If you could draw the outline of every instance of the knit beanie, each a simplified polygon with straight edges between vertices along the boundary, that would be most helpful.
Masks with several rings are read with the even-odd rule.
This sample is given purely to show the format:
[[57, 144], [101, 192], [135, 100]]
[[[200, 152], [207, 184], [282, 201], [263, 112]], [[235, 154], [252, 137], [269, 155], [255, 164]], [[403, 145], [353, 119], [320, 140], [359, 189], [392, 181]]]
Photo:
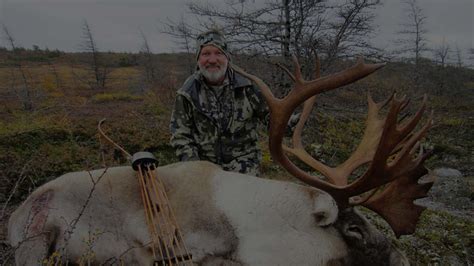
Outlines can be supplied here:
[[210, 45], [212, 45], [220, 49], [225, 55], [230, 62], [230, 53], [229, 53], [227, 44], [223, 35], [220, 31], [216, 30], [211, 30], [200, 34], [196, 39], [197, 41], [197, 47], [196, 60], [198, 59], [203, 46]]

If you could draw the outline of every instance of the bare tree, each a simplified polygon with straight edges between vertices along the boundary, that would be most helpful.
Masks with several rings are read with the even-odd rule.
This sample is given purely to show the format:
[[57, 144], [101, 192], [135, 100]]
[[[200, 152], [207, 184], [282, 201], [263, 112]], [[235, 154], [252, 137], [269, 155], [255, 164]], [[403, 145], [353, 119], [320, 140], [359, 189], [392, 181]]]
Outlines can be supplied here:
[[449, 44], [447, 44], [445, 38], [443, 38], [443, 40], [441, 44], [439, 45], [434, 49], [433, 48], [433, 52], [435, 59], [435, 61], [443, 67], [447, 64], [448, 55], [450, 50]]
[[97, 89], [101, 89], [103, 90], [106, 86], [106, 82], [110, 71], [107, 65], [104, 61], [97, 46], [96, 42], [94, 38], [90, 27], [87, 21], [84, 21], [83, 26], [83, 39], [82, 48], [84, 52], [90, 54], [90, 60], [88, 63], [90, 70], [94, 77], [94, 81], [90, 84], [92, 88]]
[[409, 51], [413, 57], [415, 65], [415, 69], [418, 69], [419, 64], [422, 53], [428, 50], [426, 36], [427, 32], [426, 25], [426, 21], [427, 17], [423, 14], [423, 10], [418, 4], [417, 0], [404, 0], [403, 3], [406, 7], [405, 12], [407, 16], [406, 22], [401, 24], [402, 28], [398, 33], [403, 37], [398, 41], [402, 44], [401, 51]]
[[463, 67], [463, 64], [462, 51], [456, 43], [454, 53], [455, 53], [456, 63], [455, 62], [456, 67], [460, 68]]
[[[309, 78], [314, 74], [314, 52], [317, 51], [320, 58], [322, 68], [325, 72], [339, 59], [350, 57], [361, 54], [368, 56], [377, 54], [377, 49], [367, 42], [368, 37], [375, 31], [372, 23], [374, 18], [373, 11], [380, 4], [380, 0], [352, 0], [342, 1], [312, 0], [269, 0], [262, 4], [246, 0], [226, 0], [221, 7], [194, 1], [187, 4], [190, 13], [194, 15], [191, 19], [196, 21], [191, 28], [188, 23], [168, 21], [168, 32], [178, 38], [195, 36], [198, 31], [217, 28], [224, 32], [232, 50], [235, 54], [248, 55], [242, 58], [246, 64], [256, 60], [282, 61], [288, 64], [290, 54], [296, 55], [303, 66], [302, 73]], [[283, 95], [287, 93], [290, 87], [290, 80], [276, 68], [272, 68], [264, 74], [277, 95]], [[182, 39], [184, 43], [189, 43], [187, 39]]]
[[[374, 30], [372, 23], [374, 19], [374, 9], [379, 6], [380, 1], [358, 0], [350, 0], [335, 6], [335, 15], [334, 22], [329, 22], [329, 42], [323, 50], [327, 57], [326, 64], [329, 64], [339, 57], [349, 57], [355, 54], [363, 54], [367, 57], [372, 57], [379, 56], [379, 50], [372, 46], [369, 41], [370, 37]], [[322, 38], [324, 41], [326, 38]]]
[[[5, 24], [2, 24], [3, 33], [4, 37], [10, 46], [12, 50], [12, 52], [15, 56], [14, 65], [20, 74], [22, 83], [21, 88], [17, 93], [22, 104], [24, 110], [29, 111], [33, 110], [33, 103], [32, 98], [33, 98], [31, 85], [28, 79], [28, 74], [22, 62], [21, 57], [19, 54], [19, 50], [16, 44], [13, 36]], [[14, 81], [12, 85], [13, 89], [15, 86]]]
[[164, 28], [162, 32], [167, 34], [174, 38], [179, 47], [184, 50], [187, 55], [187, 65], [189, 66], [188, 70], [189, 74], [193, 73], [195, 69], [193, 62], [193, 54], [195, 46], [194, 47], [194, 42], [197, 35], [196, 33], [198, 30], [186, 22], [182, 16], [181, 19], [177, 22], [172, 21], [168, 19], [167, 21], [163, 22]]
[[157, 70], [156, 65], [154, 61], [154, 56], [149, 45], [148, 40], [145, 34], [141, 31], [140, 32], [142, 39], [142, 47], [140, 51], [141, 59], [141, 65], [143, 69], [144, 74], [146, 83], [150, 84], [154, 83], [157, 78]]
[[[317, 49], [323, 59], [323, 66], [327, 66], [331, 62], [341, 57], [351, 56], [362, 51], [376, 51], [367, 41], [367, 36], [373, 33], [374, 28], [372, 22], [374, 17], [372, 11], [380, 4], [380, 0], [350, 0], [343, 2], [330, 3], [325, 0], [276, 0], [268, 1], [262, 6], [258, 6], [254, 2], [243, 0], [227, 0], [223, 9], [207, 4], [203, 4], [196, 2], [189, 2], [188, 7], [189, 11], [194, 14], [200, 28], [211, 28], [218, 24], [226, 34], [235, 52], [244, 51], [251, 54], [272, 56], [279, 55], [286, 58], [291, 54], [295, 54], [301, 59], [312, 57], [312, 51]], [[178, 29], [179, 23], [169, 23]]]
[[165, 22], [161, 22], [166, 26], [162, 32], [167, 34], [173, 37], [183, 50], [188, 53], [192, 53], [194, 47], [193, 42], [196, 36], [195, 31], [197, 30], [187, 23], [182, 16], [181, 18], [177, 23], [169, 19]]

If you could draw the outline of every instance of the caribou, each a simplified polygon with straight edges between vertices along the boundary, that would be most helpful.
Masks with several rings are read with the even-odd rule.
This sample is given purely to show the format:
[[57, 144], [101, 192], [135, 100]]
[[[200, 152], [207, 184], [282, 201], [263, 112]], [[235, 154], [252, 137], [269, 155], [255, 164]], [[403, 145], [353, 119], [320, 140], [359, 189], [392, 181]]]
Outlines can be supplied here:
[[[294, 58], [295, 71], [284, 70], [296, 84], [284, 99], [275, 98], [270, 89], [262, 80], [231, 64], [234, 70], [258, 85], [270, 109], [269, 145], [272, 158], [306, 185], [266, 179], [225, 171], [218, 166], [205, 161], [183, 162], [162, 166], [153, 170], [163, 183], [186, 245], [192, 257], [191, 265], [368, 265], [409, 265], [407, 258], [391, 241], [364, 218], [355, 207], [364, 206], [376, 212], [388, 222], [396, 236], [413, 233], [418, 219], [424, 208], [415, 204], [415, 200], [426, 196], [433, 182], [419, 183], [419, 179], [427, 173], [424, 163], [429, 153], [419, 144], [432, 124], [431, 116], [423, 126], [417, 126], [424, 112], [426, 99], [419, 110], [411, 117], [400, 120], [399, 115], [409, 102], [394, 95], [383, 103], [375, 103], [369, 95], [366, 128], [359, 145], [348, 159], [337, 167], [330, 167], [317, 160], [304, 150], [301, 139], [302, 129], [315, 102], [316, 95], [354, 82], [381, 68], [384, 64], [367, 64], [361, 59], [353, 66], [338, 73], [319, 78], [319, 66], [316, 79], [309, 81], [303, 80], [298, 61]], [[10, 217], [8, 228], [8, 238], [15, 251], [15, 265], [35, 265], [56, 258], [56, 262], [68, 264], [149, 265], [156, 263], [150, 248], [151, 240], [135, 171], [129, 165], [67, 174], [38, 187]], [[291, 114], [304, 101], [303, 112], [293, 135], [292, 148], [283, 144], [284, 131]], [[323, 175], [325, 179], [308, 174], [289, 160], [289, 153]], [[350, 183], [348, 177], [362, 166], [366, 171]], [[385, 116], [380, 110], [385, 106], [389, 106]], [[183, 261], [175, 264], [187, 264]]]

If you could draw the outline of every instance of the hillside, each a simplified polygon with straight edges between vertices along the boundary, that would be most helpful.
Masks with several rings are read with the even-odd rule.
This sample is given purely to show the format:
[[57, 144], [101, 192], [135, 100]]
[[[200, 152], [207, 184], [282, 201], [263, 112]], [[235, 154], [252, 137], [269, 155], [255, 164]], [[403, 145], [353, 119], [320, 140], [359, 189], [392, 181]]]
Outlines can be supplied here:
[[[108, 119], [105, 126], [108, 135], [130, 152], [146, 150], [154, 153], [162, 165], [177, 161], [168, 143], [169, 137], [168, 127], [175, 91], [194, 68], [188, 63], [193, 61], [193, 56], [184, 54], [161, 54], [152, 56], [152, 65], [147, 65], [145, 56], [141, 54], [103, 54], [107, 76], [104, 86], [97, 86], [93, 76], [87, 54], [68, 54], [56, 51], [37, 54], [24, 53], [21, 57], [4, 51], [0, 53], [0, 194], [2, 204], [0, 242], [4, 251], [0, 262], [6, 262], [9, 255], [7, 245], [3, 243], [8, 215], [34, 188], [67, 172], [96, 168], [108, 165], [126, 164], [126, 160], [110, 147], [101, 144], [97, 135], [97, 122], [104, 118]], [[472, 161], [474, 148], [474, 70], [465, 68], [441, 67], [426, 61], [414, 82], [412, 65], [398, 62], [393, 62], [374, 74], [352, 85], [318, 96], [317, 105], [304, 133], [304, 141], [308, 151], [330, 165], [340, 164], [357, 144], [357, 140], [362, 135], [366, 110], [366, 94], [368, 90], [378, 102], [395, 92], [406, 95], [413, 100], [407, 114], [420, 107], [422, 95], [428, 94], [428, 109], [434, 111], [434, 125], [425, 141], [427, 147], [433, 150], [433, 155], [426, 164], [431, 168], [453, 168], [459, 170], [463, 177], [458, 181], [468, 184], [468, 194], [453, 208], [460, 208], [464, 205], [471, 206], [473, 200], [474, 172]], [[413, 236], [403, 237], [398, 243], [406, 249], [414, 264], [451, 264], [445, 257], [457, 264], [472, 265], [474, 221], [472, 217], [460, 216], [441, 210], [430, 210], [424, 213], [418, 232]], [[237, 58], [236, 62], [271, 83], [279, 69], [260, 59]], [[291, 179], [283, 170], [272, 162], [266, 147], [266, 133], [262, 130], [262, 146], [265, 152], [262, 169], [265, 178]], [[333, 68], [339, 70], [352, 62], [341, 62]], [[387, 226], [374, 218], [381, 228]]]

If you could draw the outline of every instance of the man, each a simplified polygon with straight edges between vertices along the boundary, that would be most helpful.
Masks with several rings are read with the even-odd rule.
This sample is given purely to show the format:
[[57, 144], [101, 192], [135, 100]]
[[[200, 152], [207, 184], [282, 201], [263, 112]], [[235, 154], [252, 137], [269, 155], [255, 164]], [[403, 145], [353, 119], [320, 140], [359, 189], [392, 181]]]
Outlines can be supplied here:
[[212, 30], [197, 36], [197, 71], [187, 79], [178, 91], [170, 125], [172, 135], [171, 144], [176, 150], [177, 155], [181, 161], [198, 160], [207, 160], [222, 166], [224, 170], [234, 171], [258, 176], [261, 153], [257, 145], [258, 137], [257, 126], [259, 122], [264, 120], [267, 113], [267, 107], [257, 88], [247, 79], [232, 70], [229, 66], [230, 56], [226, 42], [222, 34], [216, 30]]

